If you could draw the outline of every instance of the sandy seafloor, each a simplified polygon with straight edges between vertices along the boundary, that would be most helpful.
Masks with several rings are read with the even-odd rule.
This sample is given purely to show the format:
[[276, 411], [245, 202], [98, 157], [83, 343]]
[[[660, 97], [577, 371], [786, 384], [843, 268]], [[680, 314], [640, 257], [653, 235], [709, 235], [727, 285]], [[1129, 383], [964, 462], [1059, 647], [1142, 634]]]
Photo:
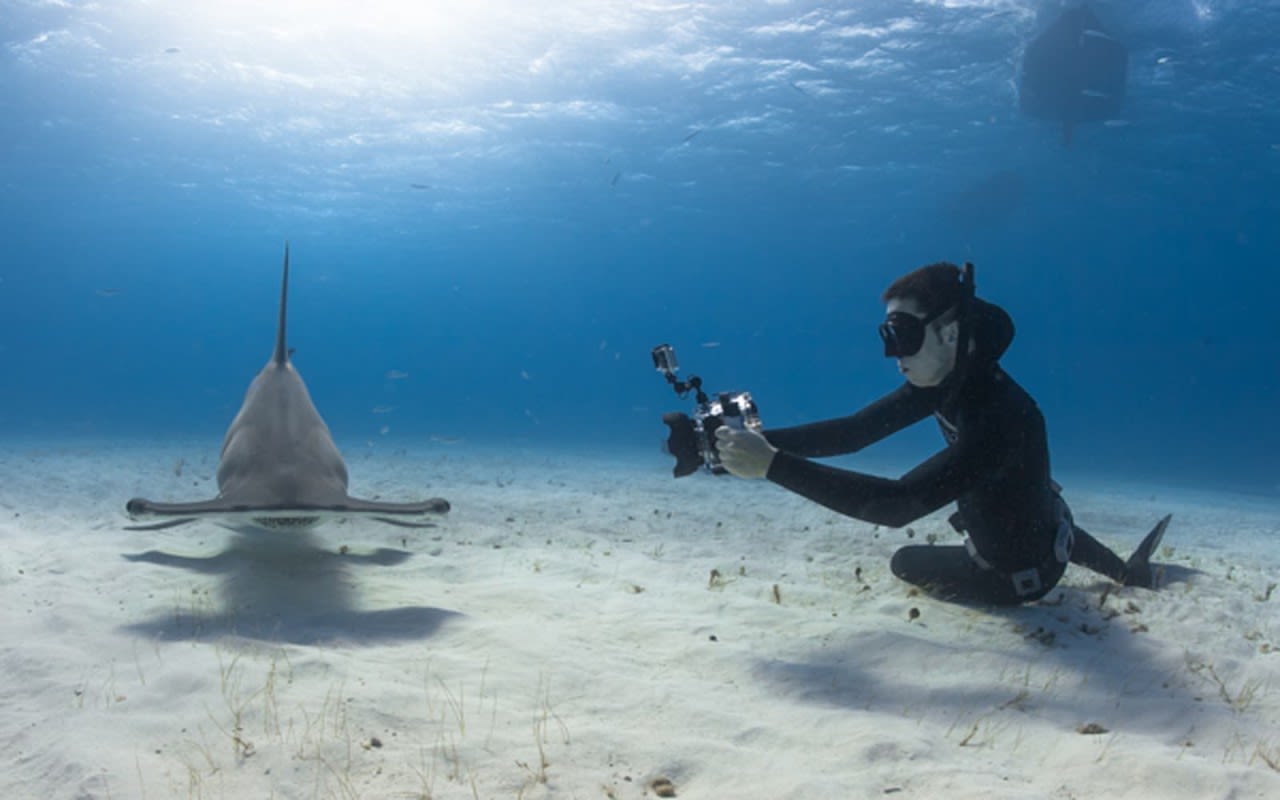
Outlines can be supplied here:
[[700, 476], [674, 481], [660, 452], [618, 457], [425, 441], [406, 449], [348, 447], [353, 492], [393, 499], [444, 495], [454, 508], [435, 530], [413, 531], [366, 522], [331, 524], [302, 535], [236, 533], [205, 522], [158, 532], [126, 531], [122, 507], [126, 498], [191, 499], [212, 495], [218, 440], [153, 443], [105, 442], [0, 446], [0, 747], [0, 798], [641, 798], [673, 793], [679, 798], [1275, 798], [1280, 788], [1280, 502], [1156, 486], [1118, 485], [1061, 475], [1078, 522], [1126, 555], [1162, 513], [1175, 514], [1159, 560], [1166, 564], [1164, 590], [1115, 589], [1077, 566], [1042, 604], [997, 612], [950, 605], [920, 595], [888, 574], [889, 554], [908, 540], [958, 542], [940, 513], [902, 530], [880, 529], [838, 516], [766, 483]]

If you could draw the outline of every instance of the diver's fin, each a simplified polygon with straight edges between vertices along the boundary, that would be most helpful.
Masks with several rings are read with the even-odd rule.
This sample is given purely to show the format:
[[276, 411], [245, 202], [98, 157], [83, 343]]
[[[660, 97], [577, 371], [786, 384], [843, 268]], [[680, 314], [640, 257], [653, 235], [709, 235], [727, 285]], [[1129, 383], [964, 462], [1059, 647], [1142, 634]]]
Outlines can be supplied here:
[[1124, 585], [1155, 589], [1155, 576], [1152, 571], [1150, 561], [1151, 556], [1159, 546], [1173, 514], [1169, 514], [1157, 522], [1127, 561]]

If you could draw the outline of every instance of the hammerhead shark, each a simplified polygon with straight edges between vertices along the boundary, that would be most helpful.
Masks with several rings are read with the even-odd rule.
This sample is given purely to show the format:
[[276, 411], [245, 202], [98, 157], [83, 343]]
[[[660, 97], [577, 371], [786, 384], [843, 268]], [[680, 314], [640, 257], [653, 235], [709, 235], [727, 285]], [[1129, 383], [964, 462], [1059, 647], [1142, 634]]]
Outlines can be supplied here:
[[133, 530], [159, 530], [206, 518], [273, 529], [310, 527], [325, 519], [361, 517], [406, 527], [431, 527], [426, 516], [448, 512], [451, 504], [439, 497], [416, 502], [396, 503], [355, 498], [348, 494], [348, 470], [327, 426], [317, 410], [303, 380], [290, 361], [290, 351], [286, 343], [286, 318], [290, 254], [286, 243], [275, 347], [270, 359], [250, 385], [240, 409], [226, 432], [217, 471], [218, 495], [212, 499], [193, 502], [158, 502], [136, 497], [126, 503], [126, 511], [132, 520], [159, 519], [153, 523], [126, 527]]

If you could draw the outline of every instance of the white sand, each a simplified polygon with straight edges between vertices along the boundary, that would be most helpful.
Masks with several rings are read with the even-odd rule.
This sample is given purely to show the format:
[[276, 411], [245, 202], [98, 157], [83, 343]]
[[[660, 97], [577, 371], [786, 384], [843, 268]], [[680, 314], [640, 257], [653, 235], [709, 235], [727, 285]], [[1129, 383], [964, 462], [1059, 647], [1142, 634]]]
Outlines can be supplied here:
[[[1125, 555], [1164, 511], [1176, 513], [1162, 554], [1170, 584], [1161, 592], [1115, 589], [1076, 566], [1047, 602], [1023, 609], [988, 612], [951, 606], [917, 594], [888, 574], [889, 555], [907, 536], [839, 517], [768, 484], [698, 476], [674, 482], [660, 453], [629, 462], [528, 450], [504, 454], [460, 444], [426, 443], [409, 452], [348, 452], [354, 491], [401, 499], [440, 493], [455, 505], [439, 529], [419, 532], [366, 523], [334, 524], [303, 536], [237, 534], [205, 523], [157, 532], [122, 531], [126, 498], [191, 499], [212, 494], [216, 440], [141, 447], [108, 441], [44, 451], [12, 444], [0, 452], [0, 595], [4, 610], [0, 668], [0, 798], [654, 798], [653, 780], [666, 777], [680, 798], [1280, 798], [1280, 588], [1280, 504], [1154, 488], [1071, 486], [1067, 493], [1080, 523]], [[957, 541], [939, 516], [913, 525], [915, 540]]]

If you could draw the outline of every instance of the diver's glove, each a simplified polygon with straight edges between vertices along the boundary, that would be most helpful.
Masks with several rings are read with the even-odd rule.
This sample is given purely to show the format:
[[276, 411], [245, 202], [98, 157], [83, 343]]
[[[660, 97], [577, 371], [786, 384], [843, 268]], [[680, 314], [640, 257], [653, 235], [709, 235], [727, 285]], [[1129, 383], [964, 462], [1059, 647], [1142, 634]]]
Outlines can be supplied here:
[[733, 428], [726, 424], [716, 429], [717, 450], [722, 464], [730, 473], [741, 478], [756, 479], [765, 478], [777, 451], [762, 434], [754, 430]]

